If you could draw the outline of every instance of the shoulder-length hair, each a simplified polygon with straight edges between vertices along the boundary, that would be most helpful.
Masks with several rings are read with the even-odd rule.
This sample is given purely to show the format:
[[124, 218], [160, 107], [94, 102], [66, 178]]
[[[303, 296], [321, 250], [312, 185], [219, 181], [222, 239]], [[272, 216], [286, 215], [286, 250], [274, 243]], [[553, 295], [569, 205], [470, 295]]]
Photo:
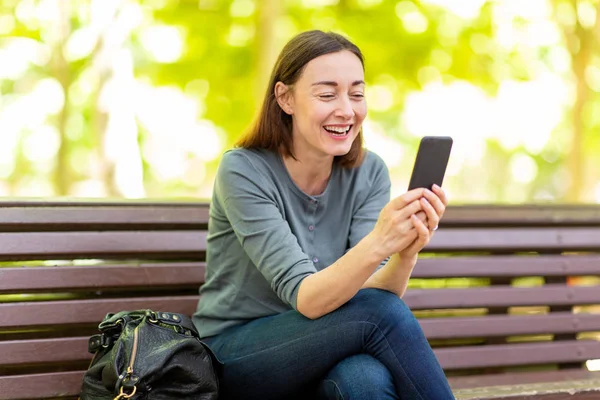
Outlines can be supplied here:
[[[292, 117], [283, 111], [278, 103], [274, 92], [276, 83], [280, 81], [286, 85], [293, 85], [300, 77], [307, 63], [313, 59], [326, 54], [338, 52], [344, 50], [350, 51], [358, 57], [364, 69], [364, 58], [358, 47], [347, 39], [338, 34], [330, 32], [326, 33], [318, 30], [311, 30], [300, 34], [291, 39], [282, 50], [277, 60], [271, 75], [265, 97], [257, 118], [245, 135], [235, 144], [239, 147], [267, 149], [295, 158], [293, 152]], [[346, 168], [352, 168], [360, 165], [364, 156], [362, 128], [347, 154], [335, 157], [334, 162]]]

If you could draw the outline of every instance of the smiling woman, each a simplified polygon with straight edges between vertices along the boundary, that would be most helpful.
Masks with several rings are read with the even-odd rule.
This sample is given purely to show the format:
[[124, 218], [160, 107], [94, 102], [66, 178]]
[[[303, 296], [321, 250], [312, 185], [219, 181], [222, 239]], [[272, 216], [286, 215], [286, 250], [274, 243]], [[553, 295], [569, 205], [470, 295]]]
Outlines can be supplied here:
[[224, 154], [217, 173], [210, 212], [206, 277], [194, 321], [205, 341], [224, 363], [221, 390], [223, 399], [400, 399], [453, 399], [448, 383], [416, 319], [401, 299], [421, 249], [428, 243], [448, 203], [442, 188], [412, 190], [390, 201], [390, 181], [387, 168], [380, 157], [363, 149], [361, 129], [366, 113], [363, 53], [354, 44], [338, 34], [310, 30], [295, 37], [285, 46], [275, 66], [258, 119], [238, 147]]
[[[331, 157], [341, 157], [348, 154], [360, 133], [361, 125], [367, 113], [364, 97], [364, 73], [362, 61], [352, 52], [345, 50], [317, 57], [307, 64], [300, 78], [292, 87], [278, 81], [275, 86], [275, 95], [283, 111], [292, 118], [293, 156], [294, 162], [287, 158], [286, 163], [288, 167], [294, 163], [311, 161], [319, 163], [331, 164]], [[362, 144], [360, 140], [356, 144]]]

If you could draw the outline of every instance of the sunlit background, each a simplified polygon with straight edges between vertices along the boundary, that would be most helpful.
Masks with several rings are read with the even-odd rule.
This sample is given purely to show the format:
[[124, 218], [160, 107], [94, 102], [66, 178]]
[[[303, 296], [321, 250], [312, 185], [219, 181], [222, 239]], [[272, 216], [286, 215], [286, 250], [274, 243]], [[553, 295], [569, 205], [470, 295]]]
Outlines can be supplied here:
[[217, 162], [250, 123], [263, 94], [268, 73], [280, 49], [294, 34], [309, 29], [333, 30], [351, 38], [365, 53], [369, 115], [364, 127], [366, 146], [382, 156], [391, 170], [394, 195], [405, 191], [421, 135], [450, 135], [456, 140], [444, 185], [454, 203], [600, 202], [600, 24], [598, 20], [599, 0], [425, 0], [419, 1], [363, 0], [2, 0], [0, 7], [0, 197], [210, 198]]

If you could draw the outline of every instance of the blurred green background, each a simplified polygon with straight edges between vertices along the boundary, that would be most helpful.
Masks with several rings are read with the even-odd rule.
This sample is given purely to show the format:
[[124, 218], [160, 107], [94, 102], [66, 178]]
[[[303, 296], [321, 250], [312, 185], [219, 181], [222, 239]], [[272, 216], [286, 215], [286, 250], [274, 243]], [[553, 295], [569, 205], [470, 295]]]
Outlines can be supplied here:
[[600, 202], [600, 25], [598, 0], [237, 0], [2, 0], [0, 4], [0, 197], [209, 198], [219, 157], [250, 124], [262, 97], [271, 66], [283, 45], [296, 33], [310, 29], [332, 30], [349, 36], [365, 53], [369, 114], [364, 127], [366, 146], [382, 156], [391, 170], [394, 196], [405, 191], [421, 135], [451, 135], [456, 140], [444, 185], [453, 203]]

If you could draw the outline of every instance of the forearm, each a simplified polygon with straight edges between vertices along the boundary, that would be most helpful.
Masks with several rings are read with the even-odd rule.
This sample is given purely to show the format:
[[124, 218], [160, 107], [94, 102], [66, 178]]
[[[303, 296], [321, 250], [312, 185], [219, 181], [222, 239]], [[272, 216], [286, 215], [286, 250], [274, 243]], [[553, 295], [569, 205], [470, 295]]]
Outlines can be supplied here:
[[385, 257], [372, 250], [376, 245], [372, 236], [368, 235], [333, 264], [326, 268], [305, 278], [300, 285], [297, 297], [297, 310], [308, 318], [315, 319], [337, 309], [353, 297], [362, 287]]
[[394, 293], [401, 297], [404, 295], [411, 275], [417, 260], [416, 257], [409, 259], [402, 259], [397, 253], [391, 256], [385, 265], [371, 276], [363, 285], [364, 288], [376, 288], [386, 290]]

